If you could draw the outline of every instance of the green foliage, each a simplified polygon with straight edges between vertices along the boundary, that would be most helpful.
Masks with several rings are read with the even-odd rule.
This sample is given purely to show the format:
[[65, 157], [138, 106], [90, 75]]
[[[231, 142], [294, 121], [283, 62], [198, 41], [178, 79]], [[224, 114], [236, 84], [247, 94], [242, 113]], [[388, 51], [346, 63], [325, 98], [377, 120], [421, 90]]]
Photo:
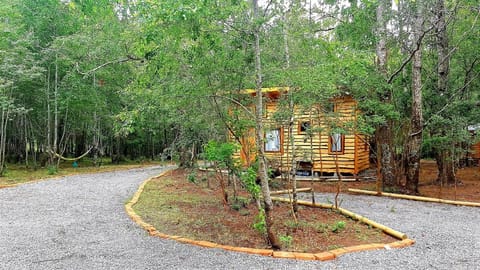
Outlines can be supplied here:
[[359, 7], [356, 3], [352, 3], [348, 8], [343, 9], [343, 15], [349, 23], [343, 23], [338, 26], [336, 30], [336, 34], [339, 40], [348, 42], [350, 44], [355, 48], [363, 49], [368, 48], [374, 48], [376, 42], [376, 38], [373, 31], [375, 23], [375, 13], [376, 5], [371, 1], [361, 1], [364, 7]]
[[291, 245], [293, 241], [293, 237], [289, 235], [282, 235], [278, 237], [280, 238], [279, 239], [283, 247], [284, 246], [285, 248], [289, 248]]
[[216, 141], [210, 140], [204, 147], [204, 155], [206, 160], [215, 162], [220, 168], [224, 168], [233, 169], [234, 163], [233, 157], [234, 152], [238, 149], [238, 146], [232, 143], [220, 143]]
[[189, 173], [187, 177], [188, 181], [192, 183], [196, 184], [197, 180], [197, 176], [196, 171], [193, 171]]
[[55, 166], [50, 166], [47, 168], [48, 174], [49, 175], [53, 175], [57, 174], [58, 170], [59, 169]]
[[343, 221], [338, 221], [334, 223], [331, 228], [331, 231], [337, 233], [344, 229], [346, 227], [346, 223]]
[[238, 196], [234, 199], [234, 200], [231, 206], [232, 209], [238, 211], [248, 206], [249, 203], [250, 205], [250, 199], [244, 197]]
[[250, 167], [244, 171], [240, 173], [240, 178], [242, 182], [245, 186], [246, 190], [251, 194], [254, 199], [258, 199], [260, 194], [261, 188], [256, 182], [257, 176], [257, 170], [254, 169], [256, 168]]
[[266, 234], [266, 228], [265, 213], [263, 209], [261, 209], [257, 215], [254, 220], [253, 228], [257, 231], [263, 235], [264, 234]]

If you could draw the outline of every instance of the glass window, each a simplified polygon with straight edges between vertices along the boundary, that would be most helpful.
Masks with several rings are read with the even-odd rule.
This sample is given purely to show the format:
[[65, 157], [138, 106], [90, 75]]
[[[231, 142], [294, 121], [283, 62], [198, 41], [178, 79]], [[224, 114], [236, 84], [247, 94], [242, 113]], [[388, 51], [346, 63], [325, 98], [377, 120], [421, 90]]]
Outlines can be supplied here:
[[304, 121], [299, 123], [299, 133], [303, 133], [310, 129], [310, 125], [311, 126], [309, 121]]
[[344, 135], [337, 133], [330, 135], [329, 142], [330, 146], [329, 149], [331, 153], [340, 154], [344, 152]]
[[281, 151], [281, 146], [280, 129], [274, 129], [266, 131], [265, 138], [265, 151], [272, 152], [277, 152]]

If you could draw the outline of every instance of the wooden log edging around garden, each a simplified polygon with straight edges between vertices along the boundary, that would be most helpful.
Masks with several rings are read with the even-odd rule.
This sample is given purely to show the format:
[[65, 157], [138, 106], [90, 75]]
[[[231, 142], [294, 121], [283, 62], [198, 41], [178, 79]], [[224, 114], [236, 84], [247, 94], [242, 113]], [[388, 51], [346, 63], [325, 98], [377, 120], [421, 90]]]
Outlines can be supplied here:
[[6, 184], [4, 185], [0, 185], [0, 189], [7, 188], [15, 187], [19, 185], [20, 184]]
[[[152, 236], [161, 238], [174, 240], [183, 243], [209, 248], [217, 248], [225, 250], [272, 257], [276, 258], [280, 258], [304, 260], [314, 260], [325, 261], [332, 260], [344, 254], [361, 251], [385, 249], [400, 248], [406, 247], [415, 244], [414, 240], [406, 238], [392, 243], [384, 244], [380, 243], [359, 245], [349, 247], [339, 248], [334, 250], [317, 253], [287, 252], [285, 251], [276, 251], [269, 249], [261, 249], [223, 245], [207, 241], [196, 240], [185, 238], [181, 236], [169, 235], [160, 232], [152, 225], [146, 222], [133, 210], [133, 206], [137, 203], [139, 198], [143, 191], [146, 184], [153, 179], [163, 176], [173, 170], [168, 170], [158, 175], [150, 178], [144, 181], [139, 187], [130, 201], [125, 204], [125, 208], [127, 213], [131, 219], [145, 230]], [[325, 204], [326, 208], [330, 208], [334, 206], [332, 205]], [[320, 207], [324, 204], [315, 204], [315, 207]], [[299, 201], [302, 203], [310, 203], [308, 202]]]
[[[351, 218], [362, 222], [375, 228], [377, 228], [390, 235], [400, 240], [408, 239], [407, 235], [403, 233], [371, 220], [363, 216], [354, 213], [346, 209], [340, 207], [336, 208], [333, 204], [313, 203], [306, 201], [300, 200], [296, 202], [300, 205], [335, 210], [342, 214]], [[282, 202], [291, 203], [291, 200], [287, 198], [276, 197], [272, 197], [272, 200]]]
[[[287, 189], [289, 190], [284, 190], [272, 191], [271, 190], [270, 195], [276, 195], [292, 193], [294, 191], [291, 189]], [[312, 188], [297, 188], [296, 191], [299, 192], [307, 192], [312, 191]]]
[[349, 188], [348, 191], [353, 193], [357, 193], [367, 195], [383, 196], [388, 197], [403, 199], [419, 201], [440, 203], [449, 204], [460, 206], [480, 207], [480, 203], [464, 201], [448, 200], [436, 198], [427, 197], [419, 196], [408, 195], [392, 193], [380, 192], [372, 191], [357, 189], [353, 189]]

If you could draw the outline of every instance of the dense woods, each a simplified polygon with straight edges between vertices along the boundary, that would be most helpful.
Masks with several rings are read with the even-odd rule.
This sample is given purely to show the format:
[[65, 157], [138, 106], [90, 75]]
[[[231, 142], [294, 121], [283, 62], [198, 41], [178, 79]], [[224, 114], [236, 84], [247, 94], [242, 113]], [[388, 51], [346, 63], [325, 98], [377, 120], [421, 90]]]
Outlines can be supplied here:
[[[346, 93], [354, 97], [362, 114], [354, 123], [331, 123], [325, 134], [348, 134], [352, 125], [369, 138], [372, 160], [379, 167], [378, 176], [384, 188], [399, 187], [413, 193], [417, 192], [419, 163], [421, 157], [435, 158], [440, 169], [438, 179], [443, 183], [455, 182], [455, 169], [477, 138], [466, 128], [480, 123], [480, 21], [480, 7], [477, 1], [459, 0], [411, 1], [407, 0], [353, 1], [274, 0], [270, 1], [217, 1], [49, 0], [0, 0], [0, 176], [11, 163], [23, 164], [29, 168], [56, 167], [61, 159], [74, 159], [87, 155], [99, 164], [103, 157], [117, 163], [125, 159], [175, 159], [183, 166], [191, 166], [209, 140], [225, 141], [233, 134], [239, 138], [252, 127], [256, 129], [258, 157], [264, 195], [268, 194], [267, 165], [263, 140], [266, 127], [262, 121], [265, 99], [261, 94], [261, 87], [283, 86], [298, 90], [289, 95], [277, 117], [287, 127], [294, 124], [293, 108], [308, 108], [316, 103], [328, 109], [330, 99]], [[242, 89], [256, 89], [256, 100], [242, 99]], [[252, 107], [253, 101], [257, 110], [245, 110]], [[264, 196], [267, 207], [271, 202]]]

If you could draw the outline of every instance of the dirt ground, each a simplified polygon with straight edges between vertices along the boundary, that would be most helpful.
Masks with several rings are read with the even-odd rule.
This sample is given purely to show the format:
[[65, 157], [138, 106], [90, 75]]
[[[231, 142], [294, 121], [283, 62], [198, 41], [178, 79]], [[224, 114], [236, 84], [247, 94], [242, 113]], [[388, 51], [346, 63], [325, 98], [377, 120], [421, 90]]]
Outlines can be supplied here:
[[[135, 209], [147, 222], [152, 224], [162, 232], [172, 235], [179, 235], [198, 240], [205, 240], [227, 245], [257, 248], [268, 248], [266, 240], [258, 230], [254, 228], [254, 224], [258, 224], [258, 211], [255, 203], [245, 191], [239, 190], [238, 200], [234, 201], [232, 187], [228, 187], [229, 202], [226, 206], [222, 202], [221, 189], [218, 180], [213, 172], [176, 170], [170, 174], [152, 181], [147, 185]], [[389, 243], [397, 240], [381, 232], [329, 210], [304, 207], [300, 207], [298, 214], [298, 222], [294, 221], [290, 205], [283, 203], [275, 203], [275, 229], [281, 241], [283, 250], [303, 252], [319, 252], [347, 246], [371, 243]], [[480, 202], [480, 167], [468, 167], [457, 170], [459, 182], [456, 186], [441, 186], [435, 183], [437, 168], [434, 161], [422, 161], [420, 176], [420, 195], [444, 199]], [[348, 188], [375, 190], [376, 186], [375, 179], [367, 181], [344, 182], [340, 183], [341, 193], [347, 193]], [[336, 192], [339, 182], [314, 182], [313, 187], [316, 192]], [[272, 185], [272, 190], [287, 188], [286, 184], [277, 180]], [[312, 187], [311, 182], [299, 181], [299, 187]]]
[[[458, 182], [456, 186], [455, 185], [441, 186], [437, 183], [435, 181], [437, 177], [438, 171], [435, 161], [429, 160], [422, 160], [420, 172], [420, 177], [419, 188], [420, 196], [452, 200], [480, 202], [480, 168], [479, 166], [460, 168], [456, 173]], [[376, 190], [376, 185], [375, 180], [368, 181], [346, 182], [341, 183], [341, 188], [342, 192], [347, 192], [348, 188], [354, 188], [370, 190]], [[337, 182], [323, 182], [314, 184], [314, 190], [317, 192], [336, 192], [337, 186]], [[307, 182], [303, 182], [298, 186], [311, 187], [311, 184]]]
[[[205, 240], [227, 245], [256, 248], [269, 248], [265, 239], [258, 229], [254, 229], [254, 224], [259, 224], [257, 206], [245, 191], [239, 192], [239, 198], [235, 203], [232, 189], [228, 188], [229, 198], [229, 205], [223, 205], [219, 182], [212, 173], [198, 172], [193, 173], [183, 170], [175, 170], [174, 172], [163, 177], [152, 180], [147, 184], [139, 201], [134, 207], [135, 211], [140, 214], [145, 221], [155, 226], [159, 231], [171, 235], [178, 235], [197, 240]], [[293, 221], [290, 204], [278, 203], [274, 207], [275, 221], [274, 227], [282, 245], [282, 250], [304, 252], [319, 252], [354, 245], [373, 243], [390, 243], [398, 240], [379, 230], [360, 223], [330, 210], [316, 208], [300, 207], [297, 218], [298, 222]]]

